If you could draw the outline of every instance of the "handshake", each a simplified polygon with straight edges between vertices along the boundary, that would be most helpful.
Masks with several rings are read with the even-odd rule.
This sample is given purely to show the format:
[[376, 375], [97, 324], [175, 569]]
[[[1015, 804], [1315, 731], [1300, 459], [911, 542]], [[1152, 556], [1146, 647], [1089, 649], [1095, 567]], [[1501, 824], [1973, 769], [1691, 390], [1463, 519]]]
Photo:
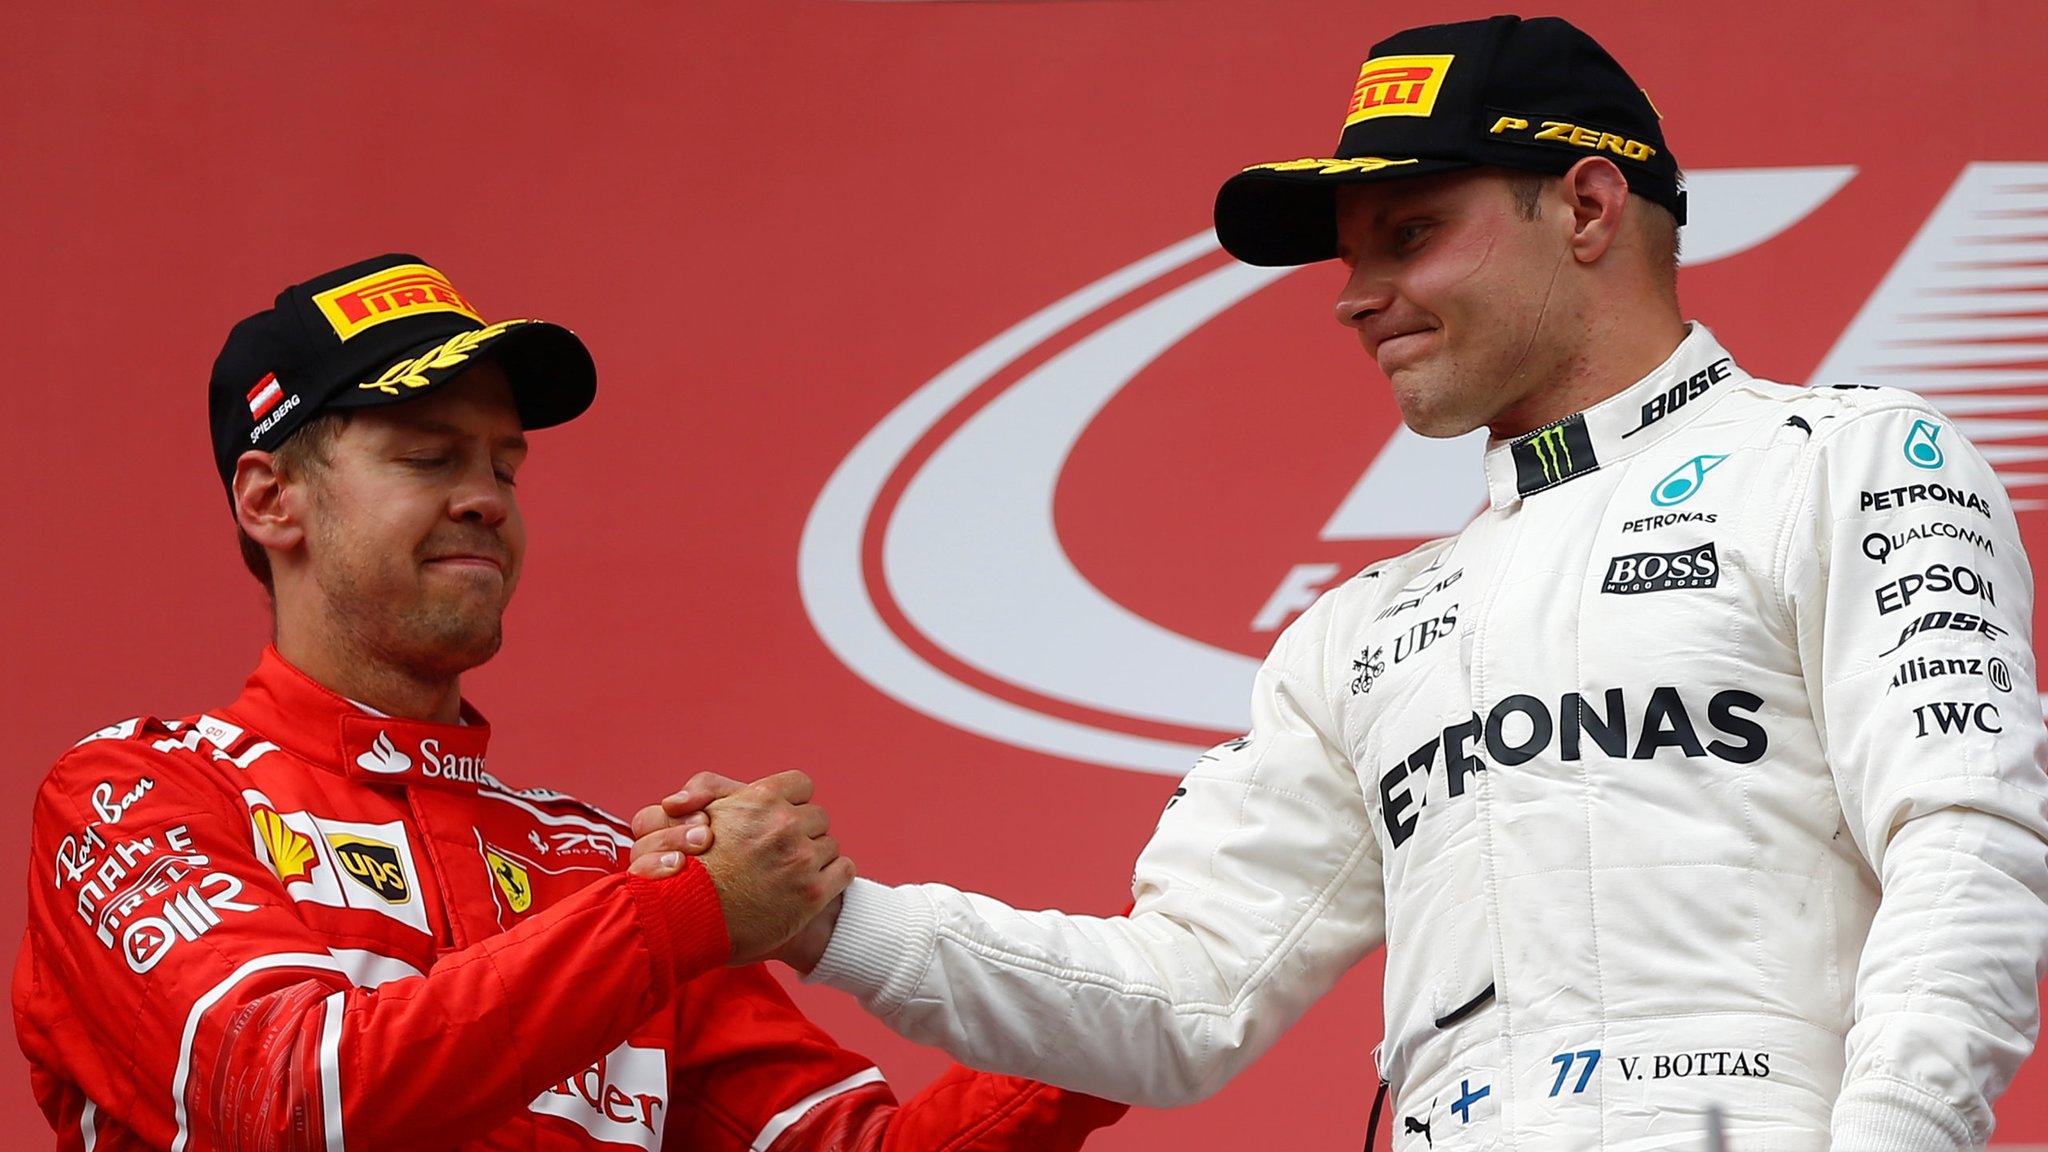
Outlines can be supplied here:
[[736, 965], [777, 958], [808, 974], [830, 942], [841, 895], [856, 875], [852, 860], [841, 856], [825, 810], [812, 802], [813, 782], [803, 771], [787, 771], [746, 784], [706, 771], [691, 778], [680, 791], [635, 813], [629, 872], [654, 880], [680, 872], [686, 855], [699, 856], [717, 889]]

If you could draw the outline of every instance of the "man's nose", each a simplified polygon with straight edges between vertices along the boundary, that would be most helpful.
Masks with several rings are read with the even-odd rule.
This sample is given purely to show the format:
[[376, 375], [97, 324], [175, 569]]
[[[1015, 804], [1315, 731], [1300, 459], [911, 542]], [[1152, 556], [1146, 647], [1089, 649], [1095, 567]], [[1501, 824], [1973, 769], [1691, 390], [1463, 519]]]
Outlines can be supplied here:
[[460, 482], [450, 498], [449, 515], [458, 521], [475, 521], [491, 525], [502, 523], [510, 514], [511, 497], [505, 485], [499, 481], [493, 464], [487, 460], [464, 470]]
[[1394, 296], [1391, 280], [1383, 271], [1362, 260], [1352, 268], [1351, 273], [1336, 302], [1335, 315], [1337, 322], [1348, 327], [1359, 328], [1369, 319], [1389, 307]]

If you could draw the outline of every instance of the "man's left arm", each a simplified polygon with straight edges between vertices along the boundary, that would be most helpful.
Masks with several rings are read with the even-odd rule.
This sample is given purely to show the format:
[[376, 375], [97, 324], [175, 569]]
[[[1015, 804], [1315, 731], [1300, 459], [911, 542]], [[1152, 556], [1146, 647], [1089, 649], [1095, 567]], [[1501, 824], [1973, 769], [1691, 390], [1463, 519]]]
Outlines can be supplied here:
[[2048, 952], [2048, 734], [2044, 734], [2032, 652], [2033, 582], [2012, 508], [1993, 469], [1951, 424], [1914, 397], [1887, 393], [1820, 425], [1800, 501], [1783, 535], [1787, 595], [1817, 725], [1850, 836], [1879, 879], [1880, 899], [1857, 969], [1844, 1079], [1833, 1117], [1832, 1141], [1838, 1152], [1975, 1148], [1989, 1138], [1995, 1102], [2035, 1043], [2039, 1019], [2038, 990]]
[[1063, 1152], [1080, 1147], [1089, 1134], [1120, 1119], [1127, 1107], [1023, 1079], [977, 1072], [956, 1065], [901, 1104], [872, 1062], [839, 1046], [798, 1009], [764, 967], [753, 965], [712, 974], [690, 984], [672, 1008], [677, 1032], [666, 1148], [739, 1152], [823, 1152]]

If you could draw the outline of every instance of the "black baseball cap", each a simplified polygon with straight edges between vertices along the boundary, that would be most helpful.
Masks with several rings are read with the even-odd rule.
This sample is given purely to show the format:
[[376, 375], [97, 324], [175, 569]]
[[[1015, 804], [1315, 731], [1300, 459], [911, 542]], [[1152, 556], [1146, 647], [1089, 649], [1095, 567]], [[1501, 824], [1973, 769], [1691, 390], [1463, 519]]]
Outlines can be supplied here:
[[510, 384], [522, 425], [531, 430], [567, 422], [589, 408], [596, 390], [595, 365], [581, 340], [567, 328], [531, 318], [489, 323], [440, 271], [411, 254], [394, 253], [359, 262], [282, 290], [272, 307], [235, 325], [215, 363], [210, 383], [209, 408], [216, 465], [224, 484], [231, 486], [237, 460], [246, 450], [274, 451], [318, 412], [397, 403], [431, 393], [483, 359], [496, 360]]
[[1485, 165], [1559, 175], [1585, 156], [1605, 156], [1623, 171], [1632, 192], [1669, 209], [1681, 226], [1687, 220], [1679, 167], [1662, 137], [1658, 114], [1647, 95], [1594, 39], [1562, 18], [1504, 17], [1407, 29], [1375, 44], [1361, 69], [1334, 156], [1255, 165], [1224, 183], [1214, 206], [1217, 237], [1226, 250], [1247, 264], [1286, 267], [1336, 256], [1334, 189], [1337, 185], [1409, 178]]

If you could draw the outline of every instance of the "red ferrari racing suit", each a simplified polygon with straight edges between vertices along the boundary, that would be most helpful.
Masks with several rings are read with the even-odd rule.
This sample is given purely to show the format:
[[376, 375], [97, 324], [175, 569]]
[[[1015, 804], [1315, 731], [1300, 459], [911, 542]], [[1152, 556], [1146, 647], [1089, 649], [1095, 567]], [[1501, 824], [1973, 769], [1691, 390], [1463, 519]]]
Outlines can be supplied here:
[[27, 935], [13, 986], [15, 1018], [36, 1094], [64, 1149], [511, 1149], [872, 1150], [1073, 1148], [1124, 1108], [1031, 1082], [955, 1069], [899, 1107], [877, 1069], [808, 1023], [762, 966], [733, 968], [716, 890], [699, 863], [660, 881], [623, 874], [630, 839], [618, 819], [555, 792], [508, 789], [485, 769], [489, 726], [465, 704], [462, 726], [381, 717], [319, 686], [270, 650], [232, 706], [180, 721], [133, 719], [90, 736], [58, 760], [35, 801]]

